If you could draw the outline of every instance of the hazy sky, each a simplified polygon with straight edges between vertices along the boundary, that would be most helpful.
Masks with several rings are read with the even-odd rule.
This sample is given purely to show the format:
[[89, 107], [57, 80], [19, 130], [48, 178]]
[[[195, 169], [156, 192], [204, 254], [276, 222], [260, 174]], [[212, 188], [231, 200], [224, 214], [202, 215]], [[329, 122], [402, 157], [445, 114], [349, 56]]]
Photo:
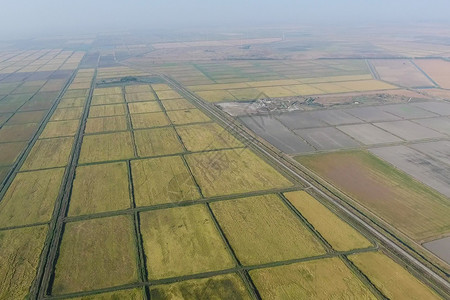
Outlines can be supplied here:
[[201, 26], [264, 25], [306, 24], [314, 22], [341, 23], [346, 22], [436, 21], [440, 22], [449, 20], [450, 0], [308, 0], [280, 0], [276, 1], [260, 0], [226, 0], [222, 1], [206, 0], [108, 0], [0, 0], [2, 14], [0, 20], [0, 38], [10, 38], [28, 36], [40, 36], [49, 34], [79, 31], [84, 32], [94, 32], [123, 29], [177, 27]]

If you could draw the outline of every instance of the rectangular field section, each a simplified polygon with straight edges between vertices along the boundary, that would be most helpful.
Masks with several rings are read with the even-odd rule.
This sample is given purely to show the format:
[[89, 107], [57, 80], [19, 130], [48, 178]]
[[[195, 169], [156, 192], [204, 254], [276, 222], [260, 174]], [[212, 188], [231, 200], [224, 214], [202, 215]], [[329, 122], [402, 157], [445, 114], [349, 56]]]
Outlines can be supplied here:
[[46, 168], [63, 167], [67, 165], [71, 151], [74, 139], [73, 137], [66, 137], [62, 138], [57, 138], [38, 140], [33, 147], [30, 152], [21, 169], [22, 170], [33, 170]]
[[132, 158], [134, 157], [133, 143], [130, 132], [119, 132], [115, 133], [111, 133], [94, 135], [84, 136], [79, 161], [81, 163], [87, 163], [104, 161], [121, 160]]

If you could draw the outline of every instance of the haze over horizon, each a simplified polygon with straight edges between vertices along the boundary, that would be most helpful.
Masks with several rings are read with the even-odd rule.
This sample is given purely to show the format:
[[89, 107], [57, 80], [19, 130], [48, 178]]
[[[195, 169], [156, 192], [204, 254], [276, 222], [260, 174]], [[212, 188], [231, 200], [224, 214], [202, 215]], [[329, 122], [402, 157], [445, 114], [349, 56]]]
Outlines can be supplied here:
[[450, 3], [443, 0], [427, 1], [405, 1], [372, 0], [364, 1], [348, 0], [338, 1], [320, 0], [315, 2], [286, 0], [276, 1], [260, 1], [252, 0], [243, 2], [235, 0], [223, 2], [215, 2], [203, 0], [189, 1], [171, 0], [155, 2], [148, 2], [135, 0], [127, 2], [97, 1], [69, 1], [43, 0], [31, 1], [19, 0], [5, 2], [2, 6], [4, 13], [1, 20], [0, 39], [26, 38], [69, 33], [93, 33], [107, 31], [145, 29], [177, 29], [189, 27], [215, 27], [219, 26], [235, 28], [241, 26], [327, 24], [366, 24], [398, 22], [412, 23], [431, 22], [448, 22], [448, 11], [450, 11]]

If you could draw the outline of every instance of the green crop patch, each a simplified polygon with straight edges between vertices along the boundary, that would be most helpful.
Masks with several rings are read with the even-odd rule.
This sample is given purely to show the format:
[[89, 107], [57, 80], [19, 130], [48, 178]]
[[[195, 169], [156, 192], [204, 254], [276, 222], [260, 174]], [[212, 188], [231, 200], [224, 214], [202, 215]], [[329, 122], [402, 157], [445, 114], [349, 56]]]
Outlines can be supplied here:
[[32, 138], [38, 127], [39, 123], [29, 123], [27, 124], [11, 125], [7, 125], [3, 126], [0, 130], [0, 143], [8, 142], [12, 142], [27, 141]]
[[253, 265], [299, 258], [322, 255], [325, 251], [313, 234], [302, 223], [276, 195], [266, 195], [225, 201], [215, 202], [211, 204], [211, 208], [232, 247], [241, 263], [245, 265]]
[[91, 105], [104, 105], [111, 104], [124, 103], [124, 98], [122, 94], [113, 94], [111, 95], [94, 95], [92, 98]]
[[32, 112], [19, 112], [15, 114], [11, 117], [7, 123], [9, 125], [23, 124], [30, 123], [40, 123], [43, 119], [47, 111], [34, 111]]
[[125, 116], [111, 116], [109, 117], [89, 118], [87, 121], [85, 131], [87, 134], [104, 132], [117, 131], [123, 131], [128, 129], [127, 120]]
[[187, 280], [165, 285], [152, 286], [150, 290], [150, 295], [151, 299], [169, 300], [170, 299], [197, 299], [201, 300], [218, 299], [235, 299], [250, 300], [251, 298], [241, 278], [235, 274], [227, 274], [207, 278]]
[[212, 120], [198, 109], [188, 109], [190, 110], [186, 110], [168, 111], [167, 113], [169, 117], [173, 124], [178, 125], [197, 123], [205, 122], [209, 122]]
[[17, 174], [0, 203], [0, 228], [17, 226], [49, 221], [52, 215], [54, 203], [58, 195], [64, 170], [65, 169], [54, 169], [21, 173]]
[[13, 163], [24, 148], [25, 148], [26, 144], [25, 142], [15, 142], [13, 143], [1, 143], [0, 146], [0, 166], [8, 166], [13, 164]]
[[51, 121], [60, 121], [69, 120], [80, 119], [82, 115], [83, 111], [83, 107], [76, 107], [74, 108], [60, 108], [56, 109], [51, 118]]
[[129, 110], [131, 114], [143, 113], [160, 112], [162, 111], [161, 107], [157, 101], [152, 101], [150, 102], [146, 102], [130, 103], [128, 104]]
[[203, 205], [194, 205], [192, 206], [172, 208], [160, 210], [144, 212], [140, 214], [141, 224], [141, 231], [147, 263], [148, 277], [151, 280], [193, 274], [230, 268], [234, 266], [233, 261], [205, 206]]
[[132, 217], [123, 216], [108, 217], [68, 223], [67, 222], [59, 251], [59, 256], [56, 265], [52, 290], [53, 295], [85, 291], [110, 287], [137, 282], [137, 260], [133, 234]]
[[190, 154], [185, 156], [189, 165], [204, 195], [208, 197], [213, 196], [224, 195], [279, 188], [291, 187], [293, 184], [272, 167], [250, 150], [246, 149], [236, 149], [234, 150], [224, 150]]
[[133, 143], [130, 132], [119, 132], [117, 133], [113, 133], [93, 135], [88, 135], [83, 138], [79, 162], [82, 163], [86, 163], [106, 161], [129, 159], [134, 157]]
[[185, 99], [174, 99], [172, 100], [166, 100], [162, 101], [162, 103], [164, 107], [167, 111], [176, 110], [181, 110], [192, 109], [196, 108], [195, 105], [194, 105]]
[[281, 266], [265, 269], [253, 270], [249, 272], [250, 276], [263, 299], [373, 299], [377, 299], [363, 283], [346, 266], [339, 258], [327, 258]]
[[111, 105], [106, 105], [94, 106], [90, 107], [89, 112], [89, 118], [113, 116], [124, 115], [126, 114], [126, 108], [124, 104], [113, 104]]
[[200, 197], [197, 187], [189, 171], [180, 156], [171, 156], [167, 157], [150, 159], [136, 160], [131, 162], [135, 201], [137, 206], [149, 206], [158, 204], [171, 203], [199, 199]]
[[36, 275], [39, 259], [43, 248], [46, 235], [48, 229], [47, 226], [38, 226], [34, 227], [24, 228], [4, 231], [0, 231], [0, 279], [0, 299], [26, 299], [33, 281]]
[[188, 151], [194, 151], [192, 152], [200, 151], [218, 149], [228, 148], [243, 147], [244, 145], [226, 130], [216, 123], [207, 123], [205, 124], [199, 124], [183, 126], [177, 126], [176, 129], [181, 138], [183, 143]]
[[69, 209], [69, 216], [74, 216], [126, 209], [130, 207], [130, 201], [128, 175], [127, 166], [125, 162], [113, 163], [93, 165], [81, 166], [77, 167], [75, 180], [74, 180]]
[[131, 113], [131, 118], [132, 124], [134, 129], [138, 129], [147, 128], [158, 127], [167, 126], [171, 124], [165, 113], [161, 112], [156, 112], [152, 113], [132, 114]]
[[58, 121], [48, 122], [45, 127], [39, 138], [50, 138], [59, 137], [74, 136], [78, 130], [79, 125], [79, 121], [77, 120], [70, 120], [66, 121]]
[[67, 165], [71, 151], [74, 138], [70, 137], [65, 137], [63, 138], [57, 138], [38, 140], [33, 147], [22, 167], [21, 170], [34, 170], [38, 169], [47, 168], [62, 167]]
[[138, 130], [134, 132], [137, 150], [140, 157], [152, 156], [167, 155], [179, 153], [182, 153], [184, 150], [182, 145], [178, 139], [178, 137], [174, 129], [165, 127], [167, 128], [146, 129], [144, 130]]

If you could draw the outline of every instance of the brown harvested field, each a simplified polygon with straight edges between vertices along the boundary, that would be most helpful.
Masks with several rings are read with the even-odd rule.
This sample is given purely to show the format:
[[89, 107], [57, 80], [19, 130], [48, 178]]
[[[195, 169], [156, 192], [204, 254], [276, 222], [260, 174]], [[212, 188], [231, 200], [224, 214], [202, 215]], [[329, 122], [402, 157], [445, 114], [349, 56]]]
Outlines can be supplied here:
[[106, 161], [121, 160], [132, 158], [134, 157], [133, 143], [130, 132], [116, 132], [118, 133], [113, 133], [90, 135], [84, 136], [79, 161], [81, 163], [86, 163]]
[[374, 213], [380, 218], [417, 241], [440, 235], [450, 229], [449, 220], [450, 208], [445, 197], [396, 169], [384, 161], [365, 151], [350, 151], [297, 157], [296, 159], [302, 164], [348, 195]]
[[336, 251], [347, 251], [359, 248], [366, 248], [372, 246], [372, 243], [367, 240], [364, 236], [355, 229], [341, 219], [322, 204], [307, 193], [303, 191], [287, 192], [284, 195], [292, 204], [322, 236]]
[[55, 269], [54, 279], [52, 287], [52, 294], [56, 295], [68, 293], [86, 291], [111, 287], [136, 282], [137, 278], [137, 263], [136, 250], [134, 246], [134, 231], [131, 217], [126, 215], [66, 223]]
[[65, 169], [61, 168], [59, 169], [54, 169], [20, 173], [17, 174], [0, 203], [0, 228], [7, 227], [25, 225], [41, 222], [48, 222], [51, 218], [55, 201], [58, 195], [63, 174]]
[[220, 275], [206, 278], [183, 281], [162, 285], [152, 286], [150, 290], [150, 295], [151, 299], [165, 300], [174, 299], [196, 299], [200, 300], [219, 299], [235, 299], [248, 300], [252, 299], [249, 294], [245, 285], [242, 280], [238, 275], [233, 273], [233, 274]]
[[196, 123], [207, 122], [211, 121], [211, 119], [198, 109], [188, 109], [190, 110], [186, 110], [168, 111], [167, 113], [169, 117], [173, 124], [177, 125], [188, 124]]
[[27, 299], [31, 285], [36, 275], [38, 265], [48, 228], [47, 226], [36, 226], [33, 227], [10, 230], [0, 232], [0, 279], [0, 299]]
[[131, 165], [136, 206], [149, 206], [158, 204], [169, 203], [199, 199], [200, 195], [196, 185], [187, 167], [180, 156], [165, 157], [150, 159], [136, 160], [132, 161]]
[[277, 188], [291, 187], [293, 184], [275, 169], [250, 150], [246, 149], [234, 149], [230, 150], [223, 150], [200, 153], [195, 153], [186, 155], [186, 159], [204, 195], [208, 197], [213, 196], [233, 194]]
[[39, 137], [40, 138], [50, 138], [59, 137], [74, 136], [78, 130], [79, 125], [79, 121], [77, 120], [70, 120], [66, 121], [56, 121], [48, 122], [45, 127], [44, 130]]
[[234, 263], [205, 205], [191, 205], [193, 206], [178, 207], [144, 212], [140, 214], [140, 219], [141, 231], [146, 259], [149, 279], [159, 279], [187, 275], [232, 268]]
[[165, 113], [161, 112], [155, 112], [153, 113], [152, 113], [131, 114], [131, 120], [133, 128], [136, 129], [148, 128], [157, 127], [167, 126], [171, 124]]
[[[349, 258], [368, 278], [388, 299], [414, 299], [418, 300], [425, 299], [441, 299], [435, 293], [401, 266], [385, 255], [379, 252], [370, 252], [364, 253], [350, 255]], [[385, 275], [389, 273], [389, 277]]]
[[113, 116], [124, 115], [126, 114], [126, 108], [124, 104], [113, 104], [111, 105], [106, 105], [94, 106], [90, 107], [89, 114], [89, 118]]
[[51, 121], [62, 121], [67, 120], [80, 119], [82, 115], [83, 111], [83, 107], [76, 107], [74, 108], [60, 108], [56, 109], [51, 118]]
[[94, 165], [80, 166], [76, 168], [76, 176], [73, 185], [68, 216], [74, 216], [126, 209], [130, 207], [130, 200], [128, 174], [127, 166], [125, 162], [120, 162], [116, 163], [111, 163]]
[[244, 265], [255, 265], [278, 261], [282, 261], [325, 254], [325, 250], [314, 236], [298, 218], [289, 209], [278, 196], [274, 195], [261, 196], [216, 202], [209, 204], [231, 246], [234, 250], [240, 262]]
[[13, 163], [17, 158], [21, 151], [25, 148], [26, 144], [26, 142], [14, 142], [12, 143], [0, 143], [0, 166], [8, 166], [13, 164]]
[[92, 98], [91, 105], [105, 105], [110, 104], [125, 103], [124, 98], [122, 94], [113, 94], [111, 95], [94, 95]]
[[192, 151], [193, 152], [207, 150], [228, 148], [243, 147], [244, 145], [226, 130], [216, 123], [204, 123], [206, 124], [201, 124], [181, 126], [177, 126], [176, 129], [181, 138], [183, 143], [188, 151]]
[[15, 114], [8, 120], [7, 125], [13, 125], [31, 123], [37, 123], [41, 122], [47, 112], [48, 111], [42, 111], [23, 112], [19, 112]]
[[442, 88], [446, 89], [450, 89], [450, 62], [439, 59], [425, 59], [423, 60], [417, 59], [413, 61], [429, 76]]
[[253, 270], [249, 272], [250, 276], [263, 299], [368, 299], [377, 299], [352, 271], [338, 258], [328, 258], [263, 269]]
[[38, 140], [33, 147], [27, 158], [22, 166], [21, 170], [34, 170], [38, 169], [47, 168], [62, 167], [67, 165], [71, 151], [74, 138], [72, 137], [65, 137], [61, 138], [57, 138], [47, 139]]
[[195, 108], [195, 105], [194, 105], [185, 99], [173, 99], [171, 100], [166, 100], [162, 101], [162, 103], [164, 107], [167, 111], [174, 110], [180, 110], [191, 109]]
[[96, 133], [104, 132], [121, 131], [127, 130], [128, 128], [127, 120], [125, 116], [112, 116], [108, 117], [89, 118], [86, 123], [85, 133], [89, 134]]
[[156, 99], [154, 93], [150, 92], [143, 92], [139, 93], [135, 93], [129, 94], [128, 92], [125, 96], [127, 102], [136, 102], [151, 101], [155, 101]]
[[161, 107], [157, 101], [152, 101], [150, 102], [144, 102], [130, 103], [128, 104], [129, 110], [131, 114], [143, 113], [160, 112], [162, 111]]
[[134, 132], [137, 150], [140, 157], [153, 156], [166, 155], [180, 153], [184, 151], [183, 147], [179, 140], [177, 135], [174, 129], [170, 127], [166, 128], [162, 128], [148, 129], [138, 130]]
[[433, 86], [433, 83], [417, 68], [414, 65], [410, 60], [402, 59], [395, 60], [391, 59], [385, 60], [381, 59], [377, 60], [371, 60], [372, 65], [375, 67], [377, 72], [380, 76], [382, 80], [396, 84], [406, 87], [418, 87]]
[[0, 143], [9, 142], [28, 141], [33, 135], [38, 127], [39, 123], [27, 123], [29, 124], [10, 125], [10, 126], [6, 125], [1, 128], [0, 129]]
[[166, 90], [162, 91], [156, 91], [156, 93], [159, 99], [162, 100], [173, 99], [182, 98], [182, 96], [175, 91], [171, 90]]

